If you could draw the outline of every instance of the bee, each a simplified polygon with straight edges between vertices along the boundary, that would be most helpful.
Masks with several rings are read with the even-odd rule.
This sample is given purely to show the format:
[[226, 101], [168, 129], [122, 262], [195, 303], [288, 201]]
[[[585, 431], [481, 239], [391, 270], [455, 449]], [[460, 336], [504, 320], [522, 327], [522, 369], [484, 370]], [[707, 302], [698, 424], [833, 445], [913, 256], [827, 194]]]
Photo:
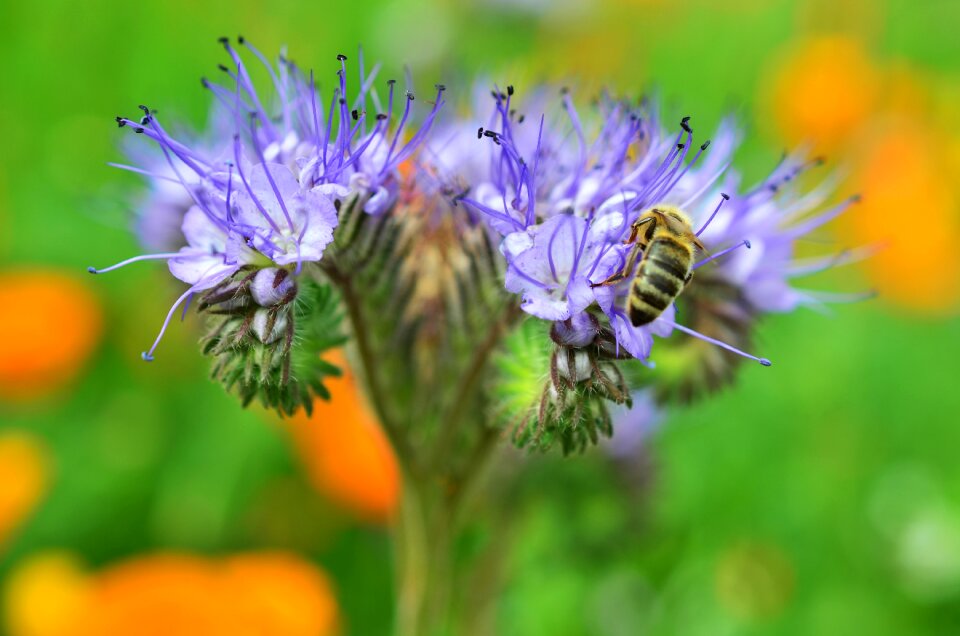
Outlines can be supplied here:
[[623, 244], [634, 244], [623, 269], [592, 287], [614, 285], [624, 280], [634, 272], [627, 303], [628, 316], [634, 327], [652, 323], [676, 298], [692, 279], [695, 251], [706, 249], [692, 229], [689, 217], [677, 207], [664, 204], [659, 204], [641, 213], [632, 225], [630, 234]]

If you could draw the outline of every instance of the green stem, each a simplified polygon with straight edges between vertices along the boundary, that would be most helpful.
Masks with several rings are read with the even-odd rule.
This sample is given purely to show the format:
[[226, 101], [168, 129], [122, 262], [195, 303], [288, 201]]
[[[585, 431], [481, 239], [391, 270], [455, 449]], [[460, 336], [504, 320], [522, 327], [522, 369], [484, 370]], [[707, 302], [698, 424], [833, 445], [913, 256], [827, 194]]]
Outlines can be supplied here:
[[420, 482], [406, 474], [399, 514], [393, 529], [396, 572], [396, 636], [446, 636], [452, 633], [452, 595], [455, 588], [453, 544], [456, 532], [456, 517], [451, 501], [436, 484]]

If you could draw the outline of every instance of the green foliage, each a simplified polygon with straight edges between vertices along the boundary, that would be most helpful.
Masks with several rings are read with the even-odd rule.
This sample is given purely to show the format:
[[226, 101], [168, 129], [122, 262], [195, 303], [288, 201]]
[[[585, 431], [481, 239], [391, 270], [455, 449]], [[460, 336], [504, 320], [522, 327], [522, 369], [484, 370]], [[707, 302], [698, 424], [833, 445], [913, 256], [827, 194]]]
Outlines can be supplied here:
[[[228, 303], [216, 303], [208, 313], [210, 328], [202, 340], [203, 353], [213, 357], [212, 377], [222, 383], [227, 390], [236, 392], [245, 407], [256, 398], [266, 407], [291, 416], [301, 406], [310, 414], [314, 395], [329, 400], [330, 394], [323, 381], [327, 376], [339, 376], [340, 369], [320, 358], [323, 352], [344, 342], [340, 329], [342, 318], [337, 297], [331, 287], [304, 277], [299, 281], [296, 298], [292, 302], [265, 310], [251, 303], [241, 303], [239, 307], [217, 310]], [[282, 331], [265, 343], [252, 326], [256, 311], [268, 312], [267, 334]], [[231, 298], [230, 303], [238, 302]]]

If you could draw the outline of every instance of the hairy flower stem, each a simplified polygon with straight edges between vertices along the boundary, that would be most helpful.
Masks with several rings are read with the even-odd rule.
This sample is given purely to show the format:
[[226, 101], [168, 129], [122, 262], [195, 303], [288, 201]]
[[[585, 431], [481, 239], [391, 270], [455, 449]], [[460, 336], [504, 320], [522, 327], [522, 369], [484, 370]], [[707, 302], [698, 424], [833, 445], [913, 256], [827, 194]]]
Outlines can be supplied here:
[[340, 292], [346, 309], [359, 356], [363, 380], [366, 385], [368, 397], [375, 410], [380, 423], [391, 442], [401, 463], [411, 460], [413, 455], [409, 442], [405, 434], [391, 417], [386, 406], [386, 397], [381, 387], [380, 378], [373, 351], [367, 332], [360, 300], [349, 276], [342, 274], [335, 266], [325, 266], [324, 271]]

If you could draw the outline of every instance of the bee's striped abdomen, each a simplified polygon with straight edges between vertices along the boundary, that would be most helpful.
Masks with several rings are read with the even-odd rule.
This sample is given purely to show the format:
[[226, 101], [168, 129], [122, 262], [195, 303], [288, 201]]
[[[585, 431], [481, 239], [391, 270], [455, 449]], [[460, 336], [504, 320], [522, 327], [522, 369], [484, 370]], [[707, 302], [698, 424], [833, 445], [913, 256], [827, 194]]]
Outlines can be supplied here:
[[690, 247], [671, 236], [656, 236], [650, 243], [645, 251], [632, 284], [628, 301], [628, 314], [633, 326], [641, 326], [652, 322], [664, 311], [683, 289], [692, 267], [693, 253]]

